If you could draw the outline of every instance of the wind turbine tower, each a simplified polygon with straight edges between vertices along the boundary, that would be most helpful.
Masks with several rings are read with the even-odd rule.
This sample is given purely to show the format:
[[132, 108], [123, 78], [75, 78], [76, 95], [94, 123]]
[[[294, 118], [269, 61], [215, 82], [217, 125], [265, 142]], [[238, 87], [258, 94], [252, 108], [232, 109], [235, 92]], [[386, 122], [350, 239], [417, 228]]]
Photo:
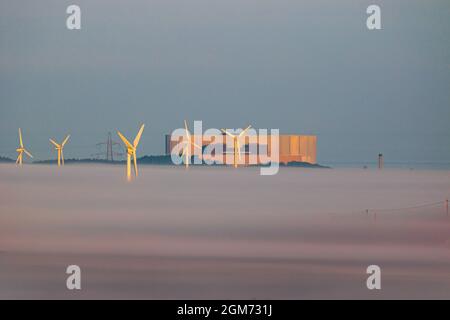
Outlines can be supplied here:
[[193, 139], [190, 133], [188, 127], [186, 119], [184, 122], [185, 126], [185, 139], [183, 139], [183, 148], [182, 155], [184, 158], [185, 166], [186, 170], [189, 166], [189, 163], [191, 159], [191, 150], [192, 146], [195, 148], [202, 150], [202, 147], [194, 143]]
[[23, 142], [21, 129], [19, 127], [19, 143], [20, 145], [16, 150], [18, 154], [17, 161], [16, 159], [16, 164], [18, 164], [21, 166], [23, 162], [23, 152], [31, 158], [33, 158], [33, 157], [29, 151], [25, 149]]
[[59, 168], [62, 165], [64, 165], [64, 157], [63, 150], [65, 145], [69, 139], [71, 135], [67, 135], [63, 142], [59, 144], [52, 139], [49, 139], [52, 144], [54, 145], [55, 149], [57, 152], [57, 164]]
[[240, 148], [241, 148], [240, 143], [240, 139], [251, 127], [250, 125], [239, 134], [237, 135], [232, 134], [225, 129], [221, 129], [222, 132], [227, 135], [231, 137], [233, 141], [233, 146], [234, 164], [233, 162], [234, 168], [238, 168], [238, 158], [240, 161], [241, 157], [241, 153]]
[[131, 159], [133, 156], [134, 166], [134, 171], [137, 178], [138, 174], [137, 159], [136, 153], [136, 150], [140, 140], [142, 134], [144, 130], [144, 124], [142, 124], [139, 131], [134, 140], [133, 143], [130, 143], [123, 134], [119, 131], [117, 131], [117, 133], [125, 145], [125, 146], [127, 150], [127, 162], [126, 173], [128, 181], [132, 180], [131, 179]]

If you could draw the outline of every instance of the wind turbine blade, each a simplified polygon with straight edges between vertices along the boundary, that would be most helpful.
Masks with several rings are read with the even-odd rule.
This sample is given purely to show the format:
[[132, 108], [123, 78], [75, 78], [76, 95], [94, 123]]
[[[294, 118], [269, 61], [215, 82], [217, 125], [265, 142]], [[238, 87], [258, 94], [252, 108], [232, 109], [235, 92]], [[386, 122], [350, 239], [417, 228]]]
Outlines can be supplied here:
[[233, 135], [226, 130], [225, 129], [221, 129], [222, 132], [228, 135], [229, 135], [229, 136], [234, 138], [234, 135]]
[[21, 148], [25, 147], [23, 145], [22, 135], [21, 128], [19, 128], [19, 139]]
[[55, 145], [56, 148], [60, 148], [60, 145], [53, 140], [51, 139], [49, 139], [50, 142], [54, 145]]
[[117, 133], [121, 139], [127, 147], [132, 149], [134, 148], [131, 144], [120, 132], [121, 131], [117, 131]]
[[62, 142], [61, 146], [64, 147], [65, 143], [66, 144], [70, 137], [70, 135], [67, 135], [63, 142]]
[[143, 123], [139, 131], [134, 140], [133, 145], [136, 148], [138, 145], [145, 126]]
[[17, 158], [16, 163], [17, 165], [19, 163], [21, 152], [20, 152]]
[[239, 136], [240, 137], [245, 134], [245, 132], [249, 130], [251, 127], [251, 125], [250, 125], [240, 133]]
[[135, 175], [138, 176], [138, 171], [137, 164], [136, 153], [134, 153], [133, 156], [134, 161], [134, 165]]
[[63, 166], [65, 162], [64, 163], [64, 158], [63, 149], [60, 150], [61, 156], [61, 160]]
[[189, 140], [190, 140], [190, 133], [188, 129], [187, 121], [185, 120], [184, 120], [186, 135]]
[[25, 148], [24, 151], [30, 158], [34, 158], [33, 157], [30, 152], [28, 152]]

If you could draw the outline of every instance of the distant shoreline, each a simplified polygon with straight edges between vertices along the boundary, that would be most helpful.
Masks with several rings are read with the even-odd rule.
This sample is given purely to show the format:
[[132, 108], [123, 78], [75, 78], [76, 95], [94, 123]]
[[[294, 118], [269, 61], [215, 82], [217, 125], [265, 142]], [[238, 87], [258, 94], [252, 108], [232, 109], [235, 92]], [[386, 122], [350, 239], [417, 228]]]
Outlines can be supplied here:
[[[322, 164], [313, 164], [305, 162], [290, 162], [288, 165], [280, 164], [280, 167], [318, 168], [351, 169], [377, 169], [377, 162], [373, 161], [356, 161], [352, 162], [328, 161], [323, 161]], [[419, 170], [450, 170], [450, 162], [407, 162], [396, 161], [392, 162], [385, 162], [385, 169], [396, 169]], [[139, 165], [178, 166], [172, 163], [170, 156], [162, 155], [158, 155], [156, 156], [144, 156], [138, 159]], [[66, 164], [98, 164], [121, 165], [125, 164], [126, 160], [120, 160], [110, 161], [103, 159], [91, 159], [93, 158], [76, 159], [72, 158], [65, 161]], [[27, 164], [56, 164], [56, 160], [50, 159], [30, 162]], [[15, 160], [7, 157], [0, 156], [0, 163], [15, 163]], [[263, 167], [266, 165], [245, 165], [248, 167]], [[191, 164], [194, 166], [205, 166], [206, 164]], [[216, 164], [212, 166], [225, 166], [222, 164]]]
[[[170, 166], [178, 166], [171, 161], [171, 156], [165, 155], [158, 156], [144, 156], [138, 159], [139, 165], [147, 165]], [[122, 165], [127, 162], [124, 160], [109, 161], [104, 159], [75, 159], [66, 159], [64, 164], [101, 164], [118, 165]], [[280, 167], [291, 167], [314, 168], [329, 168], [331, 167], [318, 164], [313, 164], [306, 162], [289, 162], [288, 164], [284, 164], [280, 163]], [[40, 160], [31, 162], [30, 164], [56, 164], [57, 161], [52, 159], [48, 159], [46, 160]], [[3, 157], [0, 157], [0, 163], [12, 163], [16, 162], [12, 159]], [[192, 166], [227, 166], [223, 164], [208, 165], [204, 163], [200, 164], [195, 164], [192, 162]], [[247, 167], [264, 167], [269, 165], [262, 165], [255, 164], [251, 165], [244, 165]]]

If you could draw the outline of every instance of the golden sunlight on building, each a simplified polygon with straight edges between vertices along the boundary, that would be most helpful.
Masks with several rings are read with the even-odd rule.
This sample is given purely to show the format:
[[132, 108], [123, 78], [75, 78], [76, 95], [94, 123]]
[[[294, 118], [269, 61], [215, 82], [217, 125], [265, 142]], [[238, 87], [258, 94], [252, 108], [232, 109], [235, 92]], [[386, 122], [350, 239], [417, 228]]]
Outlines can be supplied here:
[[[286, 164], [290, 162], [305, 162], [313, 164], [317, 164], [316, 152], [317, 154], [317, 136], [309, 135], [279, 135], [279, 162]], [[255, 164], [260, 163], [260, 155], [272, 155], [271, 136], [259, 135], [257, 136], [246, 136], [242, 137], [241, 145], [242, 161], [245, 164]], [[196, 144], [201, 145], [203, 149], [210, 145], [216, 145], [216, 150], [223, 150], [224, 154], [220, 162], [227, 164], [232, 164], [233, 158], [229, 156], [233, 150], [233, 142], [224, 135], [212, 136], [205, 135], [201, 136], [192, 135], [192, 139]], [[165, 151], [167, 155], [171, 154], [172, 149], [177, 145], [183, 141], [183, 136], [177, 137], [178, 139], [171, 140], [171, 135], [165, 135]], [[194, 155], [195, 151], [192, 145], [190, 154]], [[206, 159], [206, 156], [202, 158]]]

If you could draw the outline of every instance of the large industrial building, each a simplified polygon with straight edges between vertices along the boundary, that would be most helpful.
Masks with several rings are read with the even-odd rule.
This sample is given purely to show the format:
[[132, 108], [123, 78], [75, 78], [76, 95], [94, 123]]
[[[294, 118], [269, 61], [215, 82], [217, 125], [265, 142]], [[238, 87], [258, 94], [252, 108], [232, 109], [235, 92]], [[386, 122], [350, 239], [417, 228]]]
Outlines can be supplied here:
[[[286, 164], [290, 162], [305, 162], [313, 164], [317, 163], [316, 153], [317, 137], [312, 135], [279, 135], [279, 162]], [[242, 162], [245, 164], [256, 164], [261, 162], [259, 155], [263, 154], [271, 155], [272, 149], [270, 136], [263, 136], [259, 135], [255, 137], [245, 136], [240, 139]], [[226, 157], [233, 152], [233, 142], [224, 135], [214, 136], [198, 136], [192, 135], [192, 141], [199, 145], [202, 145], [203, 149], [212, 144], [217, 145], [223, 154], [219, 162], [226, 164], [232, 164], [232, 157]], [[182, 136], [172, 138], [171, 135], [166, 135], [165, 147], [167, 155], [171, 154], [173, 148], [183, 140]], [[194, 147], [191, 147], [191, 154], [194, 154]]]

